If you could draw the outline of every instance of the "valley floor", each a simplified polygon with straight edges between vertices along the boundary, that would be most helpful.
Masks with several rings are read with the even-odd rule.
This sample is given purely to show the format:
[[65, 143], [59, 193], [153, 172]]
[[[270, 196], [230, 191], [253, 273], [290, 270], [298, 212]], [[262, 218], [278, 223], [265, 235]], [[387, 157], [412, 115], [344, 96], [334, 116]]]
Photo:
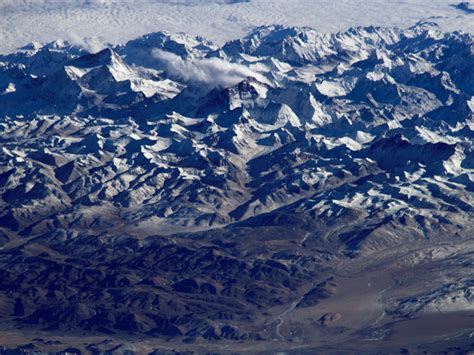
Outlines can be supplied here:
[[[13, 325], [16, 317], [9, 317], [6, 304], [2, 301], [1, 314], [1, 343], [5, 348], [41, 351], [63, 351], [67, 349], [78, 349], [85, 353], [97, 351], [130, 351], [137, 354], [175, 351], [216, 352], [239, 352], [262, 353], [281, 351], [289, 353], [313, 353], [317, 351], [332, 353], [361, 351], [365, 353], [411, 351], [416, 353], [448, 350], [461, 353], [474, 349], [474, 309], [472, 305], [474, 246], [473, 239], [460, 239], [428, 245], [422, 242], [413, 250], [396, 250], [374, 253], [354, 259], [334, 259], [325, 263], [322, 272], [302, 282], [290, 295], [290, 302], [272, 307], [255, 319], [250, 327], [259, 331], [262, 338], [244, 341], [225, 339], [216, 340], [194, 339], [187, 337], [155, 337], [136, 331], [126, 331], [113, 334], [82, 330], [46, 330], [44, 326], [26, 326], [15, 329]], [[316, 253], [309, 243], [309, 247], [301, 252], [302, 256]]]

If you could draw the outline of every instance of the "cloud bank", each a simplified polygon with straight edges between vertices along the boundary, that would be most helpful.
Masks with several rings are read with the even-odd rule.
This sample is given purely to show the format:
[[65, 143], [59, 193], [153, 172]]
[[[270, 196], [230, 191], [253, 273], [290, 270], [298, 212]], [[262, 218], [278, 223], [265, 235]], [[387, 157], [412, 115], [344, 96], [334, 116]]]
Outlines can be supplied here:
[[233, 86], [250, 77], [258, 80], [266, 83], [266, 79], [260, 74], [255, 72], [246, 66], [241, 64], [233, 63], [217, 58], [199, 59], [184, 59], [173, 53], [155, 49], [153, 55], [163, 66], [167, 73], [172, 79], [196, 85], [207, 86], [213, 88], [223, 88]]

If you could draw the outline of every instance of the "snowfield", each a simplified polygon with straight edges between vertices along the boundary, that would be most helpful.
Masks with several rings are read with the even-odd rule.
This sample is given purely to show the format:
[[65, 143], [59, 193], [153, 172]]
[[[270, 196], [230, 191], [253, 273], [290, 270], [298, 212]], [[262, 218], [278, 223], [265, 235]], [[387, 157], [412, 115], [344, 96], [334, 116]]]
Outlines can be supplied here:
[[352, 26], [376, 25], [406, 27], [413, 25], [419, 21], [433, 21], [441, 25], [444, 30], [460, 30], [474, 32], [474, 15], [464, 10], [472, 8], [472, 3], [466, 2], [456, 8], [457, 0], [363, 0], [341, 0], [337, 1], [321, 0], [250, 0], [243, 1], [227, 0], [54, 0], [2, 0], [0, 4], [0, 52], [9, 52], [31, 41], [50, 41], [61, 38], [84, 44], [83, 37], [98, 37], [85, 42], [91, 49], [98, 50], [103, 47], [103, 42], [123, 42], [144, 34], [157, 31], [185, 32], [190, 34], [203, 36], [219, 44], [246, 34], [256, 26], [272, 24], [279, 24], [291, 26], [309, 26], [321, 32], [340, 31]]

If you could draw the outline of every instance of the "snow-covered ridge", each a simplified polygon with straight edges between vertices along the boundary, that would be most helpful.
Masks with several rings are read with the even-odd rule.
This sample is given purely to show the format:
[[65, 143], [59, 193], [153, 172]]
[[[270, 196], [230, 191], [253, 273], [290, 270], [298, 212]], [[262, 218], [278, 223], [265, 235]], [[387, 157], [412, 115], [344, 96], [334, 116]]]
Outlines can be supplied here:
[[0, 57], [0, 229], [7, 234], [36, 235], [59, 229], [119, 229], [144, 235], [208, 229], [237, 223], [254, 224], [274, 223], [271, 216], [303, 214], [316, 223], [350, 219], [354, 224], [338, 238], [350, 249], [371, 250], [398, 242], [407, 234], [424, 237], [465, 232], [472, 221], [474, 200], [473, 112], [474, 108], [474, 56], [472, 35], [460, 33], [443, 33], [428, 23], [408, 29], [361, 27], [334, 34], [321, 34], [309, 28], [274, 26], [260, 27], [242, 39], [218, 47], [200, 37], [162, 33], [147, 35], [122, 45], [92, 53], [62, 40], [42, 46], [34, 43], [17, 52]]

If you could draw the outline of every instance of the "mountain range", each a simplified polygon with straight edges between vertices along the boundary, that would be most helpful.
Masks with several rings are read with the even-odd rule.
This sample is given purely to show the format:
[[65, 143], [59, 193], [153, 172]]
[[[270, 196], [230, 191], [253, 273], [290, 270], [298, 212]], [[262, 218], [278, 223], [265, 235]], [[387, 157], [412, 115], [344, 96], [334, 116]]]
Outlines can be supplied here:
[[[19, 331], [31, 335], [30, 348], [60, 351], [70, 343], [85, 351], [165, 351], [171, 343], [175, 350], [253, 350], [339, 349], [343, 339], [347, 350], [386, 351], [406, 346], [417, 350], [445, 350], [446, 344], [470, 350], [469, 321], [474, 305], [472, 272], [474, 197], [474, 58], [473, 35], [460, 32], [445, 33], [429, 22], [409, 28], [359, 27], [325, 35], [306, 27], [262, 26], [243, 37], [218, 46], [201, 37], [157, 32], [93, 53], [64, 40], [45, 44], [33, 43], [0, 58], [0, 327], [3, 334]], [[107, 342], [84, 344], [63, 334], [108, 338]], [[408, 335], [412, 325], [430, 329], [413, 341]], [[148, 345], [122, 344], [119, 339], [145, 339]], [[450, 326], [431, 327], [442, 320], [451, 320]], [[62, 335], [56, 344], [48, 344], [49, 336]]]

